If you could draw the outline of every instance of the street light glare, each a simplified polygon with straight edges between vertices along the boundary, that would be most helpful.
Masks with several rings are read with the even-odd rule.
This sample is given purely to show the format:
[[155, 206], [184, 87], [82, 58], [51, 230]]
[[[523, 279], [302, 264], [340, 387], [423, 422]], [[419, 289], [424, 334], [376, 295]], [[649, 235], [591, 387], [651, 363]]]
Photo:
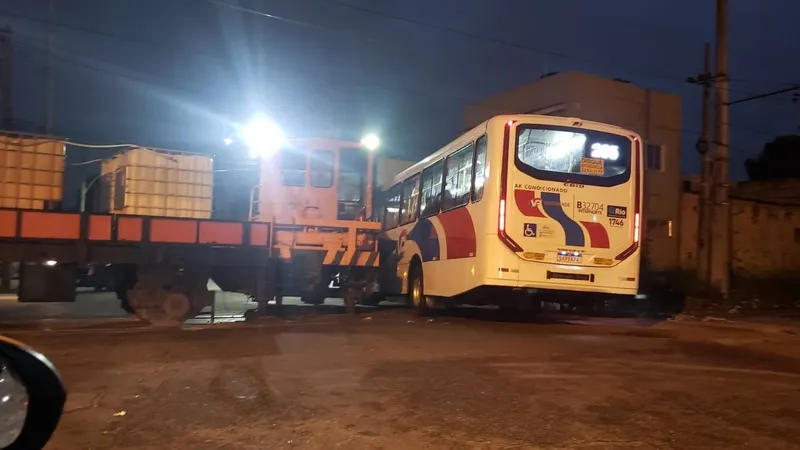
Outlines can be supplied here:
[[224, 140], [224, 142], [226, 146], [230, 146], [231, 145], [233, 141], [232, 138], [228, 137], [227, 136]]
[[285, 138], [281, 129], [273, 122], [265, 116], [259, 115], [244, 127], [242, 131], [242, 137], [250, 152], [251, 156], [256, 157], [269, 157], [275, 153], [283, 146]]
[[375, 150], [379, 147], [380, 143], [378, 136], [374, 134], [369, 134], [362, 139], [361, 142], [362, 145], [369, 150]]

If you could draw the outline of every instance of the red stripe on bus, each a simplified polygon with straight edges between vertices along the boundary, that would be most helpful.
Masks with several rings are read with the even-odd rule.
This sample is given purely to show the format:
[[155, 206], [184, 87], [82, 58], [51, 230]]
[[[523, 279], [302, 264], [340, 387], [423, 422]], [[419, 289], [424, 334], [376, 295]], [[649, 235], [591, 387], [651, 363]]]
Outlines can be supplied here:
[[581, 223], [586, 229], [590, 238], [591, 248], [610, 248], [610, 244], [608, 232], [601, 223], [585, 221], [581, 221]]
[[447, 245], [446, 259], [452, 259], [467, 258], [476, 256], [476, 232], [472, 218], [468, 210], [464, 206], [456, 209], [442, 213], [437, 216], [443, 228]]
[[531, 217], [538, 217], [543, 218], [545, 217], [544, 213], [540, 210], [539, 206], [535, 204], [536, 197], [535, 195], [535, 191], [519, 189], [515, 189], [514, 193], [515, 201], [518, 209], [524, 216]]
[[502, 154], [502, 165], [500, 169], [500, 207], [498, 217], [498, 237], [508, 248], [514, 252], [522, 252], [523, 250], [507, 233], [506, 229], [507, 207], [507, 193], [510, 137], [511, 127], [515, 121], [511, 120], [504, 127]]

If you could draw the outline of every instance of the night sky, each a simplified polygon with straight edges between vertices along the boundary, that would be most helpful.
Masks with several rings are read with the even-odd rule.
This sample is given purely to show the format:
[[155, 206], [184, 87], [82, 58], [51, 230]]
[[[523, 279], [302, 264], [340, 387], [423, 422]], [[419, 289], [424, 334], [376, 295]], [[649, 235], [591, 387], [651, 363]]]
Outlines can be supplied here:
[[[217, 151], [234, 126], [261, 110], [275, 119], [291, 137], [321, 136], [356, 139], [370, 130], [380, 134], [390, 152], [411, 159], [421, 158], [453, 138], [462, 129], [462, 109], [470, 100], [535, 80], [544, 73], [570, 69], [629, 80], [641, 86], [682, 95], [684, 108], [683, 171], [696, 172], [694, 145], [700, 125], [700, 89], [684, 81], [702, 70], [702, 43], [712, 41], [714, 32], [714, 0], [228, 0], [55, 0], [55, 68], [54, 133], [82, 142], [124, 142], [199, 151]], [[800, 33], [795, 29], [800, 6], [796, 0], [730, 0], [730, 52], [731, 100], [800, 82]], [[48, 0], [0, 0], [0, 23], [15, 31], [13, 109], [17, 121], [33, 128], [43, 123]], [[771, 136], [800, 132], [800, 104], [791, 103], [791, 93], [731, 107], [732, 171], [735, 178], [744, 178], [743, 160], [754, 155]], [[278, 19], [240, 11], [217, 3], [233, 4], [283, 18]]]

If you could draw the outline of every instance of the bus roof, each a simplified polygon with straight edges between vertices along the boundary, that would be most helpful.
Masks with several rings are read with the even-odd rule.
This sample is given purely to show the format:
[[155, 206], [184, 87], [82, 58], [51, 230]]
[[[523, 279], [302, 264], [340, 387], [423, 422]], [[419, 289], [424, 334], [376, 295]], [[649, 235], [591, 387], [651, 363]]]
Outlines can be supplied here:
[[495, 116], [464, 132], [440, 149], [395, 176], [392, 186], [421, 171], [449, 154], [461, 149], [471, 141], [486, 133], [490, 123], [514, 121], [540, 121], [546, 124], [551, 124], [563, 126], [573, 126], [635, 136], [639, 137], [637, 133], [618, 126], [606, 123], [586, 120], [575, 117], [567, 117], [531, 114], [508, 114]]

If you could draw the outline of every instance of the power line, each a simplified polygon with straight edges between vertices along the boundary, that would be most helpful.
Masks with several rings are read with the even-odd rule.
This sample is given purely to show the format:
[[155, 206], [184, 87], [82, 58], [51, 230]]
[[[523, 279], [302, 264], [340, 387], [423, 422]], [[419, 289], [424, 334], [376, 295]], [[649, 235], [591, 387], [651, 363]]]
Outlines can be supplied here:
[[753, 95], [746, 98], [741, 99], [731, 102], [726, 103], [728, 106], [746, 102], [754, 100], [761, 99], [784, 93], [800, 90], [800, 84], [795, 84], [795, 85], [785, 88], [765, 93]]
[[[291, 74], [292, 78], [301, 78], [321, 86], [328, 87], [332, 85], [345, 86], [356, 88], [378, 89], [399, 94], [427, 99], [434, 97], [461, 104], [471, 102], [475, 99], [457, 96], [443, 95], [439, 92], [421, 90], [392, 86], [388, 86], [376, 83], [361, 81], [352, 81], [350, 77], [341, 77], [341, 79], [322, 79], [316, 76], [301, 75], [279, 67], [286, 74]], [[56, 59], [110, 76], [136, 82], [154, 85], [170, 89], [183, 91], [194, 94], [201, 94], [201, 92], [182, 87], [129, 76], [71, 58], [60, 55], [55, 55]], [[18, 40], [17, 42], [41, 52], [46, 51], [31, 44]], [[81, 55], [79, 52], [59, 46], [59, 50]], [[135, 71], [146, 76], [152, 76], [143, 72]], [[29, 39], [37, 39], [30, 36], [22, 35]], [[92, 58], [90, 55], [82, 54], [87, 58]]]
[[[452, 28], [440, 26], [359, 6], [336, 0], [320, 0], [327, 3], [372, 15], [404, 22], [418, 26], [482, 41], [548, 56], [588, 63], [605, 65], [606, 63], [584, 59], [564, 53], [538, 48], [523, 44], [485, 36]], [[164, 50], [174, 49], [186, 53], [193, 53], [218, 60], [219, 56], [207, 52], [199, 51], [196, 47], [176, 46], [172, 43], [158, 42], [70, 24], [7, 11], [0, 11], [0, 15], [31, 21], [84, 33], [127, 41]], [[345, 31], [272, 14], [227, 3], [217, 0], [205, 0], [210, 4], [227, 8], [244, 13], [297, 25], [337, 32]], [[683, 84], [684, 80], [639, 69], [624, 68], [650, 77]], [[745, 95], [751, 94], [743, 91], [730, 90]], [[453, 98], [454, 100], [465, 101], [465, 98]], [[375, 38], [368, 38], [367, 41], [374, 42]], [[397, 90], [397, 88], [387, 88], [391, 90]]]
[[128, 35], [124, 35], [107, 31], [84, 27], [63, 22], [49, 20], [33, 16], [5, 11], [0, 11], [0, 15], [37, 23], [44, 25], [49, 25], [77, 32], [110, 38], [138, 44], [165, 51], [177, 50], [183, 52], [190, 52], [211, 58], [218, 59], [219, 56], [211, 53], [202, 51], [195, 47], [182, 46], [176, 45], [172, 42], [147, 40]]
[[[568, 54], [548, 50], [446, 27], [354, 5], [337, 0], [321, 0], [327, 3], [368, 14], [448, 33], [554, 57], [581, 61], [581, 59]], [[1, 15], [57, 26], [76, 31], [133, 42], [144, 45], [166, 49], [163, 42], [150, 41], [109, 32], [102, 31], [25, 15], [7, 12], [0, 12]], [[347, 85], [359, 88], [375, 88], [405, 95], [422, 97], [427, 99], [434, 95], [457, 103], [468, 103], [474, 100], [466, 97], [442, 96], [440, 92], [435, 93], [362, 82], [344, 82], [327, 80], [320, 84], [327, 86], [332, 84]], [[133, 77], [63, 56], [55, 55], [56, 59], [113, 77], [193, 93], [200, 92], [177, 86]], [[293, 24], [334, 31], [343, 31], [238, 6], [215, 0], [205, 0], [210, 4], [230, 8], [237, 11]], [[675, 82], [685, 82], [675, 78], [636, 69], [640, 73], [657, 78]], [[189, 51], [218, 59], [207, 52], [200, 52], [194, 47], [173, 47], [185, 51]], [[768, 135], [774, 135], [774, 133], [734, 126], [752, 132]], [[749, 92], [730, 89], [728, 91], [748, 95], [753, 95]], [[61, 50], [77, 54], [81, 53], [61, 47]], [[151, 74], [135, 71], [150, 78]], [[750, 99], [742, 99], [731, 103], [738, 103]], [[312, 79], [318, 81], [318, 76]], [[589, 60], [582, 61], [596, 63]]]
[[[115, 78], [119, 78], [139, 83], [150, 84], [167, 88], [181, 90], [191, 93], [200, 93], [176, 86], [172, 86], [117, 73], [110, 70], [99, 67], [60, 55], [54, 55], [55, 58], [67, 63], [73, 64], [88, 70], [92, 70]], [[431, 93], [423, 91], [393, 88], [372, 84], [363, 84], [356, 82], [352, 82], [349, 86], [359, 88], [376, 88], [386, 90], [405, 95], [412, 96], [417, 96], [425, 98], [430, 98]], [[768, 136], [775, 136], [781, 134], [730, 123], [728, 125], [733, 128], [752, 133]], [[682, 132], [686, 132], [699, 135], [700, 131], [684, 128], [660, 127], [671, 131]], [[464, 104], [473, 100], [460, 97], [447, 97], [446, 99]], [[33, 45], [18, 41], [20, 43], [40, 52], [45, 51]], [[59, 51], [72, 51], [60, 46], [58, 46]], [[25, 38], [32, 38], [29, 35]], [[81, 53], [73, 52], [80, 55]]]
[[327, 27], [323, 27], [313, 24], [264, 12], [242, 7], [237, 5], [231, 4], [216, 0], [206, 0], [208, 3], [219, 6], [229, 8], [234, 10], [264, 17], [270, 19], [288, 23], [298, 25], [321, 29], [325, 29]]
[[[578, 57], [565, 53], [548, 50], [514, 42], [429, 23], [351, 4], [338, 0], [320, 0], [322, 1], [337, 6], [388, 19], [396, 20], [442, 32], [531, 52], [547, 56], [595, 64], [605, 65], [607, 63]], [[79, 32], [126, 41], [159, 49], [163, 51], [176, 50], [186, 53], [192, 53], [217, 60], [220, 56], [208, 52], [200, 51], [196, 47], [178, 46], [168, 42], [147, 40], [131, 36], [40, 18], [33, 16], [5, 11], [0, 11], [0, 15], [54, 26]], [[240, 12], [296, 25], [342, 33], [348, 31], [324, 26], [227, 3], [217, 0], [205, 0], [210, 4], [231, 9]], [[635, 68], [624, 68], [650, 77], [683, 84], [684, 81], [677, 78]], [[729, 89], [729, 91], [752, 96], [751, 92]], [[376, 38], [368, 37], [364, 41], [375, 42]], [[734, 79], [743, 82], [749, 81]]]
[[[441, 32], [512, 48], [552, 57], [599, 65], [608, 67], [607, 63], [575, 56], [565, 53], [546, 49], [488, 36], [434, 24], [373, 9], [360, 6], [337, 0], [318, 0], [323, 2], [382, 18], [390, 19]], [[685, 81], [677, 77], [663, 75], [635, 68], [624, 67], [626, 71], [636, 72], [649, 77], [684, 84]]]
[[[151, 80], [144, 80], [120, 73], [116, 73], [108, 69], [83, 62], [77, 59], [65, 56], [54, 54], [55, 58], [67, 63], [117, 78], [127, 79], [126, 80], [162, 86], [171, 89], [177, 90], [192, 91], [178, 86], [162, 84]], [[63, 53], [69, 53], [87, 58], [92, 58], [91, 56], [57, 45], [54, 50]], [[34, 50], [41, 54], [45, 53], [48, 51], [23, 40], [16, 40], [16, 43]], [[130, 70], [149, 77], [153, 75], [126, 68], [126, 70]], [[28, 40], [37, 40], [33, 36], [23, 36]]]

